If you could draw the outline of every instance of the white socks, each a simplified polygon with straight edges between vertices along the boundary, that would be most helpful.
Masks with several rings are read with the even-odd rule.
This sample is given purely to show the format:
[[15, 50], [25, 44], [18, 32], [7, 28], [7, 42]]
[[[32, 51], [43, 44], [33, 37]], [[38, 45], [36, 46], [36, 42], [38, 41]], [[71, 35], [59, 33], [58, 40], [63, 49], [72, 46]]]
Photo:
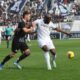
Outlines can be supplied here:
[[50, 62], [50, 57], [49, 52], [45, 52], [44, 55], [47, 65], [48, 70], [52, 70]]
[[54, 55], [52, 57], [54, 61], [56, 59], [56, 55]]
[[55, 59], [56, 59], [56, 55], [55, 55], [53, 56], [52, 57], [52, 65], [55, 69], [56, 68], [56, 64]]

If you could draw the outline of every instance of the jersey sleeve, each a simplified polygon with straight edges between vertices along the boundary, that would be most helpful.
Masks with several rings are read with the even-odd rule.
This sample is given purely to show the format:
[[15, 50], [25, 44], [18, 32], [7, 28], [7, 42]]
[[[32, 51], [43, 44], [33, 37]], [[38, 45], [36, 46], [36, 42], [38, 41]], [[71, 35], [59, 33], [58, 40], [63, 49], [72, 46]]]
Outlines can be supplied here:
[[23, 28], [25, 27], [25, 23], [23, 22], [19, 22], [18, 24], [18, 28], [22, 29]]
[[33, 22], [37, 25], [40, 21], [39, 19], [38, 19]]
[[57, 25], [52, 22], [50, 22], [50, 25], [49, 23], [50, 28], [54, 29], [57, 28]]

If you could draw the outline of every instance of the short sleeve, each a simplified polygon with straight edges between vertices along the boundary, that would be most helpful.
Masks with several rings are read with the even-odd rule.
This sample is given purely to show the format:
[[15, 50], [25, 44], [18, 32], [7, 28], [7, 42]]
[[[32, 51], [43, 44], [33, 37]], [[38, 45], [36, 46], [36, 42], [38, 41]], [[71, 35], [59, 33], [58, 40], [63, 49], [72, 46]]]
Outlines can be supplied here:
[[37, 24], [41, 21], [38, 19], [33, 22], [36, 24]]
[[57, 28], [57, 25], [52, 22], [50, 22], [50, 25], [49, 23], [50, 28], [54, 29]]
[[19, 22], [18, 24], [18, 28], [24, 28], [25, 27], [25, 23], [23, 22]]

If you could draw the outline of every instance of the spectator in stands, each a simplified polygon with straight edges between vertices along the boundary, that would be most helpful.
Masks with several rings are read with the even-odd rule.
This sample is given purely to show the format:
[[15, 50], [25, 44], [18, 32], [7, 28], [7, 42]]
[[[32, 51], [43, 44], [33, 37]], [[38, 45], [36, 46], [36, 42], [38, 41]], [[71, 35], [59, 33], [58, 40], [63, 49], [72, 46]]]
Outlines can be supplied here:
[[37, 12], [40, 13], [42, 12], [43, 6], [43, 1], [42, 0], [38, 0], [37, 3]]

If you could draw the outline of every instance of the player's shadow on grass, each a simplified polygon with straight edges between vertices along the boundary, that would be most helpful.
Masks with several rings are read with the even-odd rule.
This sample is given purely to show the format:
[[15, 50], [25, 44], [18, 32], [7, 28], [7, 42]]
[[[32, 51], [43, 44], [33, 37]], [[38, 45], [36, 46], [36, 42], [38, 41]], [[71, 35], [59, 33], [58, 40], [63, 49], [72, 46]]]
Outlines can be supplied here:
[[[38, 67], [40, 68], [36, 67], [22, 67], [21, 71], [26, 71], [24, 70], [29, 71], [46, 71], [47, 69], [43, 67]], [[20, 69], [17, 69], [19, 68], [12, 66], [14, 67], [5, 67], [6, 70], [19, 70], [20, 71]]]

